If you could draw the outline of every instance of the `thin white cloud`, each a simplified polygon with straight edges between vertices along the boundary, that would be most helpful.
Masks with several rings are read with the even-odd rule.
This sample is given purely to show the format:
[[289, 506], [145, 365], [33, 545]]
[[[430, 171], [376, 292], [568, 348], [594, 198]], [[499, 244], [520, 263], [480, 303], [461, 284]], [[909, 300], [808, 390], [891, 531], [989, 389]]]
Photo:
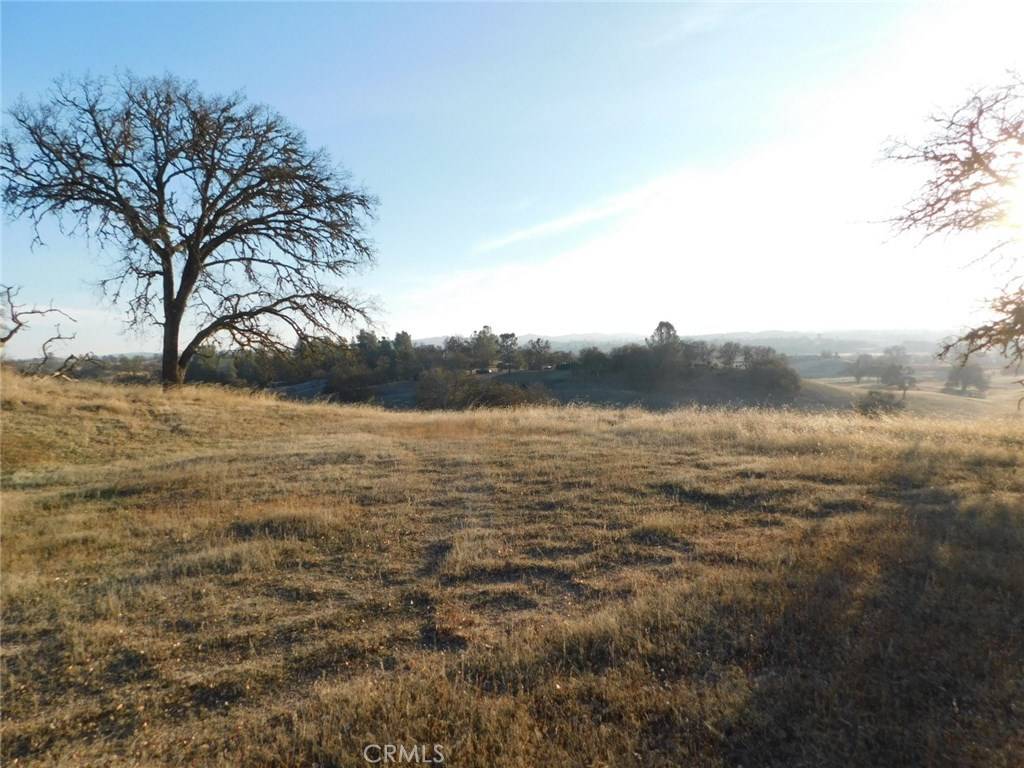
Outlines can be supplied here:
[[473, 249], [473, 253], [480, 254], [496, 251], [515, 244], [561, 234], [578, 229], [586, 225], [610, 218], [636, 208], [642, 201], [636, 192], [624, 195], [590, 205], [563, 216], [535, 225], [516, 230], [478, 244]]
[[[1021, 67], [1021, 10], [1008, 5], [1002, 19], [980, 18], [965, 6], [927, 8], [911, 20], [895, 46], [871, 57], [872, 65], [846, 80], [803, 93], [778, 106], [790, 112], [792, 129], [787, 137], [715, 169], [685, 169], [569, 215], [485, 243], [491, 250], [568, 231], [615, 215], [614, 225], [542, 262], [511, 261], [451, 275], [395, 299], [395, 324], [428, 336], [469, 330], [486, 322], [504, 330], [528, 329], [551, 334], [590, 331], [647, 331], [660, 319], [670, 319], [686, 333], [744, 329], [830, 327], [947, 327], [977, 319], [983, 300], [999, 283], [985, 268], [965, 268], [980, 246], [968, 239], [919, 245], [914, 238], [891, 239], [888, 227], [875, 223], [893, 214], [914, 190], [917, 171], [877, 161], [886, 136], [921, 133], [927, 113], [961, 100], [970, 86], [1001, 79], [1006, 67]], [[978, 40], [977, 50], [963, 50], [970, 40]]]
[[720, 27], [729, 15], [737, 12], [737, 7], [729, 7], [724, 4], [713, 5], [700, 8], [688, 8], [683, 16], [674, 24], [669, 25], [659, 33], [641, 43], [641, 49], [651, 49], [680, 44], [705, 35]]

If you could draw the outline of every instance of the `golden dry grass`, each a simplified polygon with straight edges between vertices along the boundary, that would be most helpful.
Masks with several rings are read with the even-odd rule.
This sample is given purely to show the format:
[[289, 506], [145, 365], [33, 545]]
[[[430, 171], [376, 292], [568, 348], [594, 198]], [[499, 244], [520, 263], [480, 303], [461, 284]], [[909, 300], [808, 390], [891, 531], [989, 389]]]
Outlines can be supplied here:
[[35, 381], [8, 375], [3, 382], [3, 761], [8, 765], [360, 766], [365, 743], [442, 744], [449, 764], [459, 766], [1019, 765], [1024, 748], [1024, 435], [1020, 418], [973, 422], [919, 418], [873, 421], [850, 415], [689, 409], [667, 413], [579, 408], [404, 414], [371, 408], [294, 404], [210, 388], [160, 389]]
[[[990, 389], [982, 396], [971, 390], [968, 395], [945, 391], [945, 370], [938, 377], [923, 375], [916, 388], [907, 392], [905, 402], [907, 413], [915, 416], [965, 418], [972, 419], [1016, 417], [1021, 414], [1023, 392], [1019, 382], [1021, 375], [1003, 371], [989, 371]], [[805, 380], [802, 384], [802, 395], [797, 399], [830, 403], [837, 408], [845, 407], [875, 388], [891, 392], [899, 397], [899, 391], [879, 386], [878, 382], [866, 380], [858, 385], [851, 376], [833, 379]]]

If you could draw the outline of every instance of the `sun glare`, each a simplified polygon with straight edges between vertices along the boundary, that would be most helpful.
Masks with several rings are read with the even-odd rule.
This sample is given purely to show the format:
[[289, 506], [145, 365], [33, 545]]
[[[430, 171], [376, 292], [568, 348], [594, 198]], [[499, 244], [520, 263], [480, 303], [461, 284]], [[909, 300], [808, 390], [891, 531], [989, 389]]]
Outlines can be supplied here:
[[1005, 225], [1011, 229], [1020, 230], [1024, 230], [1024, 184], [1019, 183], [1010, 187], [1008, 193], [1005, 216]]

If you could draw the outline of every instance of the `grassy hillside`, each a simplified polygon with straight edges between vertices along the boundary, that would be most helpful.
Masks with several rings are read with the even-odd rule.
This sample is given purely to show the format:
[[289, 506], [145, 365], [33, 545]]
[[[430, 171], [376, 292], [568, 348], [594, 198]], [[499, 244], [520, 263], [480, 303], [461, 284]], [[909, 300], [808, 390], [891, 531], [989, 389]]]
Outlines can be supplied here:
[[[908, 391], [906, 399], [907, 412], [913, 415], [932, 417], [949, 417], [965, 419], [988, 418], [1010, 418], [1018, 416], [1023, 412], [1017, 407], [1024, 396], [1024, 390], [1018, 382], [1020, 375], [1001, 372], [990, 372], [991, 388], [982, 396], [972, 390], [965, 394], [944, 390], [945, 374], [943, 369], [941, 377], [922, 377], [915, 389]], [[851, 376], [841, 378], [803, 381], [801, 395], [830, 392], [837, 407], [841, 405], [843, 400], [850, 403], [873, 389], [887, 390], [872, 380], [857, 384]], [[900, 391], [889, 388], [896, 396], [900, 397]]]
[[2, 755], [5, 765], [351, 766], [367, 743], [438, 744], [454, 766], [856, 766], [860, 765], [1013, 766], [1024, 752], [1024, 434], [1020, 419], [868, 421], [852, 415], [682, 410], [664, 413], [576, 408], [430, 414], [289, 403], [212, 389], [179, 390], [31, 381], [7, 375], [3, 383], [3, 688]]
[[[801, 392], [793, 399], [783, 396], [774, 396], [739, 376], [731, 379], [720, 375], [707, 374], [690, 378], [677, 385], [651, 389], [632, 386], [626, 375], [613, 373], [592, 377], [570, 370], [518, 371], [471, 377], [478, 382], [490, 381], [521, 386], [540, 386], [548, 397], [563, 405], [589, 405], [618, 408], [640, 407], [652, 410], [666, 410], [685, 406], [748, 407], [766, 404], [781, 404], [817, 410], [824, 406], [831, 408], [850, 407], [851, 398], [841, 393], [827, 398], [825, 403], [820, 397], [803, 397]], [[416, 408], [417, 383], [413, 381], [400, 381], [370, 387], [373, 403], [391, 408]]]

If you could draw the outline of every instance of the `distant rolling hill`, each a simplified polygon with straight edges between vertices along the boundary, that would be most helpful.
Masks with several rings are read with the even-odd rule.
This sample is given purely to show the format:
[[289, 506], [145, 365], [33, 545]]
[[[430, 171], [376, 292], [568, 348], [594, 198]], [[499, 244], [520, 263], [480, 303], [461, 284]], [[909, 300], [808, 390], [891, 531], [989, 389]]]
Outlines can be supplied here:
[[[1024, 389], [1015, 382], [1015, 377], [1005, 373], [990, 374], [991, 387], [984, 396], [971, 392], [964, 394], [944, 391], [940, 382], [932, 380], [920, 381], [918, 388], [908, 391], [906, 399], [906, 409], [908, 413], [921, 416], [967, 418], [1018, 417], [1021, 412], [1017, 409], [1018, 402], [1024, 395]], [[804, 379], [803, 392], [813, 392], [824, 398], [838, 399], [844, 396], [851, 403], [871, 390], [886, 389], [873, 382], [864, 382], [857, 384], [851, 377], [811, 381]]]

